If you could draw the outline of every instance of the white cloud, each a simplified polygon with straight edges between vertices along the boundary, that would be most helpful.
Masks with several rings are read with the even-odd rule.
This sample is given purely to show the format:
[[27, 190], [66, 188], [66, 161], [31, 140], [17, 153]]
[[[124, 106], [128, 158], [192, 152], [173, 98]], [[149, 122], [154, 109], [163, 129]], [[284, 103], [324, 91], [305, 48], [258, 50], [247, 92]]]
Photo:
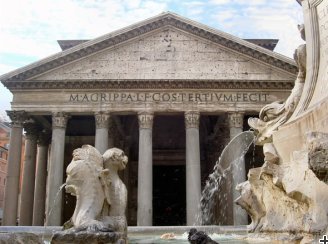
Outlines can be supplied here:
[[0, 112], [4, 113], [5, 110], [10, 110], [10, 102], [12, 99], [12, 93], [0, 83]]
[[226, 4], [230, 2], [230, 0], [210, 0], [209, 3], [212, 4], [218, 5], [222, 5]]
[[[209, 4], [218, 5], [227, 5], [231, 6], [236, 5], [248, 5], [246, 6], [255, 5], [261, 5], [266, 4], [266, 0], [209, 0]], [[281, 0], [277, 0], [279, 1]]]
[[2, 10], [0, 16], [0, 23], [2, 23], [0, 31], [1, 37], [0, 42], [0, 53], [4, 52], [17, 53], [27, 55], [32, 55], [38, 58], [44, 57], [60, 50], [55, 43], [57, 39], [90, 39], [105, 34], [114, 30], [152, 16], [164, 11], [167, 7], [165, 2], [157, 1], [118, 1], [114, 0], [100, 1], [93, 1], [89, 0], [79, 1], [69, 0], [71, 1], [61, 0], [54, 1], [50, 0], [41, 0], [43, 1], [30, 0], [22, 1], [14, 0], [2, 5]]
[[126, 4], [127, 7], [130, 8], [135, 9], [133, 8], [138, 8], [140, 6], [141, 0], [124, 0], [123, 3]]
[[233, 10], [226, 10], [220, 11], [220, 13], [216, 15], [215, 14], [215, 19], [219, 21], [217, 22], [224, 22], [230, 19], [232, 19], [236, 16], [237, 12], [236, 11], [232, 9]]
[[212, 15], [213, 23], [217, 23], [217, 28], [227, 32], [238, 36], [242, 38], [274, 38], [279, 39], [279, 42], [275, 50], [275, 51], [283, 54], [287, 56], [292, 57], [294, 50], [302, 41], [297, 29], [297, 24], [302, 23], [302, 8], [295, 2], [284, 0], [269, 1], [267, 0], [258, 0], [254, 1], [238, 0], [239, 8], [233, 5], [226, 5], [223, 7], [218, 7]]

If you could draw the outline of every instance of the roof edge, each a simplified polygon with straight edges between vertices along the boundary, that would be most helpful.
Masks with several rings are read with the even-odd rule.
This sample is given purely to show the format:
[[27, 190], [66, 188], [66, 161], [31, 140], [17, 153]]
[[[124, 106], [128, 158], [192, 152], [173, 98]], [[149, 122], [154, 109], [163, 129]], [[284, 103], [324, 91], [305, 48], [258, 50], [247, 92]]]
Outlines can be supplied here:
[[106, 34], [94, 39], [87, 41], [68, 49], [49, 56], [40, 60], [7, 73], [0, 76], [0, 81], [6, 81], [11, 79], [22, 80], [27, 80], [53, 69], [89, 55], [93, 53], [104, 49], [139, 35], [162, 27], [167, 25], [171, 25], [182, 30], [187, 29], [192, 33], [202, 37], [206, 35], [215, 38], [230, 49], [239, 49], [244, 51], [247, 56], [249, 52], [257, 52], [259, 53], [253, 56], [266, 56], [275, 60], [270, 61], [279, 68], [285, 69], [284, 65], [277, 66], [276, 61], [284, 63], [294, 67], [289, 67], [292, 71], [288, 71], [291, 73], [295, 73], [295, 62], [294, 60], [283, 55], [271, 51], [230, 34], [215, 29], [208, 26], [170, 12], [165, 12], [158, 15]]

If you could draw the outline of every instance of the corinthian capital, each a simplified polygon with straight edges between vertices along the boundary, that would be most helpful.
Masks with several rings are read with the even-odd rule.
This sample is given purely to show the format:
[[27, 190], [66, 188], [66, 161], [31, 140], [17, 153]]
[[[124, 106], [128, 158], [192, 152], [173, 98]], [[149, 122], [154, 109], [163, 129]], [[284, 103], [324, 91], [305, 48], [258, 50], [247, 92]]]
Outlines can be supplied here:
[[199, 123], [200, 113], [197, 111], [189, 111], [185, 112], [185, 127], [188, 128], [199, 128]]
[[67, 113], [63, 112], [54, 112], [52, 115], [52, 127], [55, 128], [66, 128], [66, 125], [68, 120], [70, 116]]
[[37, 125], [33, 119], [28, 119], [30, 120], [25, 121], [23, 125], [24, 127], [26, 139], [36, 141], [37, 139], [38, 131], [39, 129]]
[[11, 126], [14, 127], [22, 127], [23, 125], [23, 123], [27, 118], [28, 117], [25, 111], [21, 110], [22, 111], [17, 111], [11, 110], [13, 111], [6, 111], [7, 114], [11, 120]]
[[110, 117], [109, 113], [100, 111], [101, 112], [96, 112], [95, 115], [96, 128], [98, 129], [103, 128], [109, 128], [109, 121]]
[[230, 127], [238, 128], [242, 128], [243, 126], [243, 122], [244, 114], [242, 113], [229, 113], [228, 115], [228, 119], [229, 127], [232, 128]]
[[151, 129], [153, 125], [153, 118], [154, 116], [152, 112], [141, 112], [138, 114], [139, 128], [147, 129]]
[[38, 145], [42, 146], [46, 146], [49, 145], [51, 137], [51, 132], [47, 130], [42, 130], [44, 131], [39, 132], [38, 136], [38, 140], [37, 141]]

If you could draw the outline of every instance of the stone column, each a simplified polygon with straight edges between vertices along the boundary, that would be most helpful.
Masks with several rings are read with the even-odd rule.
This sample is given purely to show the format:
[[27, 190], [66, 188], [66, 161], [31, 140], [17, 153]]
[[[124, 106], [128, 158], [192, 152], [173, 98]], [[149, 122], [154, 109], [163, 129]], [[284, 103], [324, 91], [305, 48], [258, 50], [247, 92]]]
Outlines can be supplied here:
[[[233, 201], [239, 197], [240, 193], [235, 189], [238, 184], [242, 182], [246, 181], [245, 160], [241, 160], [237, 163], [239, 164], [234, 164], [232, 168], [232, 186], [231, 190], [232, 194], [232, 198], [231, 200]], [[230, 133], [230, 140], [233, 140], [232, 139], [243, 131], [243, 120], [244, 116], [243, 113], [229, 113], [228, 116], [229, 127]], [[233, 207], [233, 224], [236, 225], [247, 225], [248, 223], [248, 219], [246, 211], [242, 209], [238, 204], [232, 203]]]
[[47, 185], [46, 213], [46, 226], [57, 226], [61, 225], [62, 205], [62, 193], [58, 193], [63, 183], [64, 158], [65, 138], [65, 133], [68, 116], [65, 112], [59, 112], [53, 113], [52, 120], [52, 136], [50, 158]]
[[33, 214], [33, 219], [32, 226], [44, 226], [45, 212], [46, 190], [46, 179], [47, 171], [48, 153], [50, 134], [49, 132], [45, 131], [40, 133], [37, 142], [38, 146], [37, 161], [37, 165], [35, 183], [34, 197]]
[[95, 115], [96, 128], [95, 141], [95, 147], [102, 155], [108, 148], [108, 136], [109, 120], [110, 116], [109, 113], [101, 112], [97, 112]]
[[138, 113], [139, 127], [139, 149], [138, 172], [138, 198], [137, 221], [137, 226], [152, 226], [152, 216], [153, 212], [152, 207], [152, 198], [153, 184], [152, 169], [153, 165], [152, 158], [152, 136], [153, 114], [151, 113]]
[[201, 194], [201, 179], [200, 156], [199, 128], [199, 112], [193, 111], [185, 112], [186, 141], [186, 197], [187, 225], [189, 226], [194, 225], [196, 220], [196, 216], [198, 212], [198, 205], [200, 200]]
[[7, 170], [6, 182], [5, 186], [4, 207], [3, 217], [2, 221], [2, 225], [7, 226], [15, 226], [17, 220], [18, 198], [19, 191], [21, 158], [22, 140], [23, 123], [27, 116], [24, 111], [6, 111], [11, 120], [11, 125], [12, 127], [10, 135], [10, 144], [8, 161]]
[[[113, 148], [115, 144], [115, 139], [114, 139], [116, 132], [115, 134], [115, 129], [114, 122], [111, 118], [109, 121], [108, 136], [108, 148]], [[125, 171], [126, 170], [122, 171], [125, 172]], [[122, 172], [121, 170], [120, 172]]]
[[38, 129], [35, 122], [31, 119], [30, 119], [24, 123], [25, 137], [25, 158], [23, 168], [22, 184], [21, 193], [21, 197], [19, 209], [20, 209], [19, 214], [20, 214], [19, 221], [19, 225], [24, 226], [32, 226], [33, 210], [34, 191], [35, 183], [35, 170], [36, 166], [37, 140]]

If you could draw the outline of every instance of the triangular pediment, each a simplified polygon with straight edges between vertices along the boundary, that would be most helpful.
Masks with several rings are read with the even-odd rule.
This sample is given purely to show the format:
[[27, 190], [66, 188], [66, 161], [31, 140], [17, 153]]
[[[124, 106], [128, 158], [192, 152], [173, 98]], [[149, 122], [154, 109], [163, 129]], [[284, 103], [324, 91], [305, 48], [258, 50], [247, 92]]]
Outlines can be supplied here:
[[80, 79], [84, 80], [91, 79], [130, 80], [135, 79], [140, 80], [145, 79], [149, 80], [156, 79], [213, 80], [281, 80], [292, 79], [293, 75], [278, 69], [259, 61], [197, 36], [170, 26], [167, 26], [160, 29], [140, 36], [130, 41], [102, 51], [72, 63], [63, 66], [32, 79], [37, 80], [76, 80]]
[[5, 85], [9, 85], [10, 81], [68, 79], [253, 79], [265, 79], [261, 75], [266, 73], [273, 79], [280, 80], [292, 78], [297, 70], [293, 60], [236, 37], [182, 17], [172, 13], [167, 12], [125, 28], [83, 43], [24, 67], [1, 76], [0, 79]]

